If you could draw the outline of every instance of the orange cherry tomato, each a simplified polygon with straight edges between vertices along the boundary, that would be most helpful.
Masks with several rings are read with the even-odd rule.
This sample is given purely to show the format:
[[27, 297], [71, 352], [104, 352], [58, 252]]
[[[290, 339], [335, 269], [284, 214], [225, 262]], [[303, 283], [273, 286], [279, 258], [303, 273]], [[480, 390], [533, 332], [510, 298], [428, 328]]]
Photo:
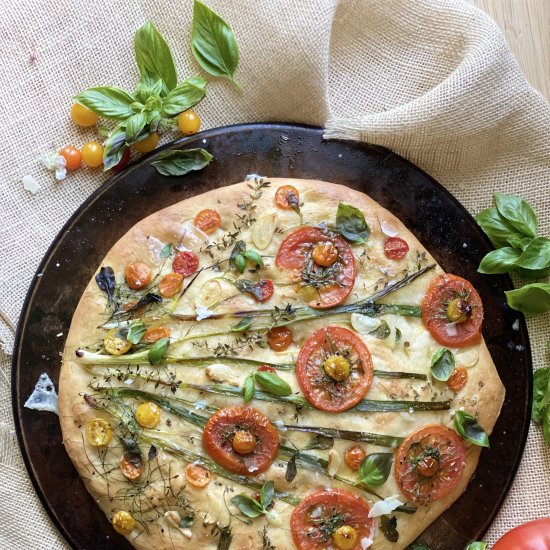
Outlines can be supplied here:
[[278, 188], [275, 194], [275, 203], [278, 208], [288, 210], [295, 208], [299, 206], [299, 192], [294, 186], [290, 185], [285, 185]]
[[85, 127], [91, 126], [97, 123], [99, 119], [99, 115], [82, 105], [77, 103], [73, 103], [70, 110], [71, 118], [76, 124], [80, 126]]
[[174, 272], [163, 276], [159, 284], [159, 292], [162, 297], [168, 298], [172, 298], [178, 293], [180, 289], [184, 279], [184, 275]]
[[[422, 319], [424, 324], [434, 339], [441, 344], [448, 347], [464, 347], [481, 339], [481, 329], [484, 312], [481, 299], [473, 287], [467, 280], [452, 274], [446, 274], [438, 277], [431, 283], [421, 303]], [[455, 320], [448, 317], [449, 305], [456, 302], [460, 302], [460, 308], [469, 314], [464, 321], [454, 323], [453, 330], [448, 330], [448, 325]]]
[[134, 144], [133, 145], [136, 150], [141, 153], [145, 153], [149, 152], [157, 148], [159, 142], [159, 138], [158, 134], [154, 132], [147, 137], [140, 141]]
[[347, 466], [352, 470], [357, 471], [366, 455], [365, 451], [362, 447], [358, 446], [352, 446], [345, 451], [344, 460]]
[[[279, 446], [279, 438], [277, 429], [265, 415], [254, 408], [245, 406], [234, 406], [220, 409], [209, 418], [203, 430], [202, 440], [205, 451], [220, 465], [231, 472], [243, 475], [257, 475], [267, 470], [275, 459], [277, 455]], [[234, 436], [240, 431], [249, 432], [256, 440], [254, 449], [249, 454], [241, 454], [234, 449], [233, 442]]]
[[193, 486], [197, 488], [204, 488], [210, 483], [211, 479], [211, 474], [209, 470], [200, 465], [191, 463], [187, 465], [185, 469], [185, 476], [187, 481]]
[[363, 548], [361, 540], [370, 537], [375, 519], [369, 518], [370, 507], [365, 499], [349, 491], [338, 489], [320, 489], [305, 497], [294, 509], [291, 516], [290, 526], [294, 544], [298, 550], [325, 550], [330, 547], [333, 549], [338, 538], [336, 533], [344, 526], [352, 528], [357, 534], [356, 543], [348, 549], [353, 550], [359, 550]]
[[458, 392], [464, 388], [467, 382], [468, 375], [467, 370], [463, 367], [456, 367], [449, 378], [446, 382], [449, 388], [454, 392]]
[[425, 504], [445, 497], [455, 488], [459, 481], [466, 465], [466, 449], [462, 440], [454, 430], [441, 425], [428, 425], [408, 436], [399, 448], [396, 454], [394, 473], [397, 484], [405, 497], [409, 500]]
[[311, 256], [314, 262], [318, 265], [325, 267], [329, 267], [335, 263], [338, 258], [338, 251], [334, 244], [330, 241], [326, 241], [318, 244], [313, 248]]
[[293, 340], [293, 336], [291, 330], [284, 326], [279, 327], [275, 327], [269, 330], [267, 334], [267, 339], [269, 347], [274, 351], [280, 352], [285, 350], [291, 345]]
[[[336, 326], [330, 326], [315, 331], [304, 344], [299, 353], [296, 365], [296, 375], [304, 396], [314, 407], [327, 412], [338, 412], [346, 410], [356, 405], [361, 401], [371, 386], [373, 375], [373, 363], [369, 350], [362, 340], [353, 332], [345, 328]], [[341, 380], [337, 380], [325, 372], [324, 366], [328, 357], [341, 356], [347, 361], [350, 371], [348, 376]]]
[[[276, 266], [281, 269], [286, 269], [294, 271], [299, 282], [306, 288], [310, 288], [314, 291], [311, 300], [307, 303], [311, 308], [320, 309], [332, 307], [343, 303], [351, 292], [354, 285], [357, 271], [353, 253], [347, 242], [341, 237], [335, 233], [314, 227], [304, 227], [287, 236], [280, 245], [276, 258]], [[338, 260], [329, 268], [316, 265], [312, 261], [312, 252], [317, 244], [330, 241], [338, 251]], [[330, 269], [327, 277], [326, 269]]]
[[144, 470], [144, 465], [141, 456], [137, 453], [128, 452], [123, 455], [120, 460], [120, 467], [123, 474], [126, 478], [132, 481], [136, 480], [140, 477]]
[[216, 210], [210, 209], [204, 209], [197, 214], [194, 220], [193, 224], [199, 229], [207, 234], [210, 234], [220, 227], [221, 223], [221, 218], [219, 214]]
[[132, 262], [126, 266], [125, 272], [124, 274], [127, 285], [133, 290], [140, 290], [145, 288], [150, 284], [153, 275], [150, 267], [146, 264], [142, 262]]
[[189, 109], [189, 110], [183, 112], [178, 115], [178, 125], [181, 132], [185, 135], [190, 135], [198, 132], [201, 124], [201, 120], [198, 114], [193, 110]]
[[60, 150], [60, 155], [64, 157], [66, 161], [66, 169], [69, 171], [73, 171], [80, 168], [82, 161], [82, 155], [80, 150], [73, 146], [66, 146]]
[[82, 156], [82, 160], [88, 167], [95, 168], [103, 165], [103, 154], [104, 150], [103, 146], [99, 142], [91, 141], [84, 144], [81, 150]]
[[175, 273], [180, 273], [183, 277], [187, 277], [196, 272], [199, 266], [199, 260], [198, 256], [194, 253], [190, 251], [182, 251], [177, 254], [174, 259], [172, 264], [172, 268]]
[[118, 164], [113, 167], [112, 170], [117, 173], [123, 170], [128, 163], [131, 155], [130, 147], [126, 147]]
[[154, 327], [148, 329], [143, 336], [141, 342], [144, 343], [153, 343], [163, 338], [170, 338], [171, 332], [169, 328], [164, 326]]
[[236, 452], [242, 455], [249, 454], [253, 452], [257, 444], [257, 440], [255, 436], [249, 432], [245, 430], [239, 430], [234, 434], [232, 442], [233, 447]]

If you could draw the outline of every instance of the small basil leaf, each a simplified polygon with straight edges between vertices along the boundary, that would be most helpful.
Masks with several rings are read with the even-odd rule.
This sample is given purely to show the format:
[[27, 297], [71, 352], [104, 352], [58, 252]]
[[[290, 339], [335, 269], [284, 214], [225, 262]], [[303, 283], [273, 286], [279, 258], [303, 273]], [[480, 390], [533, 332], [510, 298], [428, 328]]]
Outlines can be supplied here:
[[170, 338], [162, 338], [157, 341], [153, 344], [149, 350], [148, 354], [148, 358], [151, 365], [158, 365], [162, 360], [166, 354], [170, 343]]
[[290, 483], [294, 480], [297, 474], [296, 457], [296, 455], [293, 455], [289, 460], [287, 463], [287, 466], [285, 474], [285, 480]]
[[239, 494], [232, 497], [231, 502], [239, 509], [241, 513], [250, 518], [256, 518], [264, 513], [262, 506], [254, 499], [247, 495], [243, 494]]
[[505, 247], [490, 252], [483, 258], [478, 268], [478, 272], [486, 274], [496, 274], [507, 273], [513, 270], [515, 266], [515, 262], [522, 256], [521, 250], [514, 249], [509, 247]]
[[518, 289], [509, 291], [505, 291], [508, 305], [513, 309], [528, 314], [538, 314], [550, 311], [550, 283], [530, 283]]
[[475, 216], [475, 220], [489, 238], [495, 247], [499, 248], [507, 245], [508, 239], [511, 235], [516, 235], [523, 238], [523, 235], [519, 234], [513, 226], [507, 222], [505, 218], [499, 214], [497, 208], [492, 207], [481, 211]]
[[148, 21], [136, 31], [134, 42], [136, 60], [141, 76], [147, 75], [159, 78], [163, 80], [169, 90], [173, 89], [177, 83], [177, 75], [174, 63], [170, 49], [165, 40], [150, 21]]
[[274, 482], [271, 480], [267, 480], [263, 485], [260, 491], [260, 503], [264, 510], [268, 508], [271, 503], [272, 502], [275, 490], [274, 487]]
[[370, 234], [370, 230], [362, 212], [353, 206], [342, 203], [339, 203], [336, 216], [336, 226], [337, 230], [348, 242], [360, 244], [362, 243], [366, 243]]
[[488, 544], [482, 541], [474, 541], [474, 542], [469, 543], [465, 550], [486, 550]]
[[114, 87], [96, 87], [87, 89], [73, 97], [74, 101], [86, 107], [104, 118], [124, 120], [131, 116], [133, 112], [130, 106], [136, 100], [133, 96], [124, 90]]
[[513, 233], [506, 237], [507, 242], [514, 248], [522, 250], [522, 251], [526, 249], [533, 240], [531, 237], [525, 237], [517, 233]]
[[542, 425], [543, 437], [546, 444], [550, 447], [550, 406], [546, 406], [542, 418]]
[[489, 439], [487, 434], [472, 415], [464, 411], [458, 410], [455, 414], [455, 418], [454, 422], [456, 430], [460, 436], [475, 445], [483, 447], [489, 447]]
[[162, 114], [166, 117], [172, 117], [177, 115], [182, 112], [187, 110], [194, 106], [204, 98], [206, 91], [207, 81], [199, 77], [191, 77], [181, 83], [175, 88], [169, 92], [162, 102]]
[[253, 398], [255, 393], [254, 379], [254, 375], [248, 375], [245, 379], [243, 386], [243, 396], [246, 403], [250, 402]]
[[157, 457], [158, 451], [156, 447], [157, 446], [152, 445], [151, 446], [148, 452], [148, 461], [152, 461]]
[[359, 477], [361, 482], [372, 487], [380, 486], [387, 480], [390, 473], [393, 457], [393, 453], [373, 453], [366, 456], [363, 460], [358, 471]]
[[237, 255], [234, 260], [234, 264], [237, 271], [243, 274], [246, 267], [246, 261], [245, 257], [241, 254], [237, 254]]
[[207, 166], [212, 160], [213, 156], [204, 149], [198, 147], [197, 149], [181, 150], [171, 150], [160, 153], [151, 164], [161, 175], [170, 176], [182, 176], [187, 174], [192, 171], [196, 171], [201, 170]]
[[147, 115], [144, 113], [138, 113], [134, 114], [126, 120], [125, 137], [126, 143], [130, 145], [134, 143], [144, 128], [147, 122]]
[[172, 243], [168, 243], [163, 246], [159, 253], [159, 257], [162, 259], [168, 258], [171, 254], [172, 250]]
[[219, 16], [201, 2], [195, 0], [194, 4], [193, 15], [191, 45], [192, 53], [199, 64], [205, 71], [214, 76], [228, 78], [240, 90], [240, 85], [234, 80], [234, 74], [238, 64], [239, 58], [238, 46], [231, 27]]
[[122, 127], [118, 127], [111, 132], [105, 143], [104, 148], [103, 163], [104, 161], [104, 170], [109, 170], [118, 164], [122, 158], [124, 152], [127, 147], [125, 141], [125, 131]]
[[542, 421], [542, 413], [544, 412], [544, 408], [550, 399], [550, 367], [544, 367], [536, 370], [533, 375], [533, 390], [532, 413], [531, 419], [536, 422], [541, 423]]
[[292, 390], [288, 383], [276, 374], [268, 371], [257, 371], [254, 375], [256, 381], [266, 392], [279, 396], [287, 396], [292, 394]]
[[147, 329], [141, 321], [133, 323], [129, 328], [126, 338], [129, 341], [133, 344], [138, 344], [141, 340], [145, 333]]
[[252, 262], [257, 266], [261, 268], [264, 268], [264, 264], [263, 260], [261, 256], [257, 251], [253, 250], [246, 250], [243, 255], [246, 259]]
[[109, 266], [101, 267], [99, 273], [95, 277], [96, 282], [98, 286], [102, 291], [106, 293], [110, 303], [113, 299], [116, 286], [114, 270]]
[[532, 240], [516, 262], [517, 266], [527, 269], [538, 270], [547, 269], [550, 265], [550, 239], [543, 237], [539, 237]]
[[380, 324], [377, 328], [370, 332], [368, 334], [380, 339], [384, 340], [385, 339], [391, 334], [391, 330], [388, 324], [385, 320], [381, 320]]
[[230, 525], [226, 525], [221, 529], [220, 533], [220, 537], [217, 545], [216, 550], [229, 550], [233, 537]]
[[234, 332], [242, 332], [248, 330], [252, 324], [253, 320], [253, 317], [245, 317], [235, 325], [231, 327], [231, 331]]
[[431, 359], [431, 373], [432, 377], [439, 381], [444, 382], [449, 379], [455, 367], [455, 361], [454, 354], [449, 350], [445, 348], [439, 348]]
[[192, 513], [188, 515], [181, 518], [179, 525], [179, 527], [183, 529], [188, 528], [193, 524], [195, 517], [194, 513]]
[[322, 435], [323, 434], [318, 434], [313, 436], [304, 448], [306, 450], [322, 450], [331, 449], [334, 444], [334, 438]]
[[536, 237], [538, 226], [537, 217], [532, 207], [524, 200], [517, 196], [495, 193], [494, 198], [496, 206], [500, 214], [515, 228], [526, 236]]
[[397, 530], [397, 516], [392, 516], [382, 515], [380, 519], [380, 529], [385, 537], [389, 542], [397, 542], [399, 539], [399, 534]]
[[396, 344], [400, 342], [402, 338], [402, 333], [400, 329], [396, 327], [395, 330], [395, 342]]

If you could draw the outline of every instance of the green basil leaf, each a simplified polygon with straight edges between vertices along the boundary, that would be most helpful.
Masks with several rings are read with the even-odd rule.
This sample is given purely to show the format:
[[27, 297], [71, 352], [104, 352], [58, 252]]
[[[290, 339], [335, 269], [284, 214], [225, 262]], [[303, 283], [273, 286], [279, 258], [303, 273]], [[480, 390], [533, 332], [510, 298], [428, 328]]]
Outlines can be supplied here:
[[263, 268], [264, 266], [263, 258], [261, 256], [257, 251], [253, 250], [246, 250], [243, 254], [244, 257], [254, 263], [258, 267]]
[[545, 407], [544, 412], [542, 418], [543, 437], [547, 445], [550, 446], [550, 406], [546, 406], [548, 407]]
[[124, 152], [127, 147], [125, 141], [125, 130], [121, 127], [116, 127], [111, 133], [105, 142], [103, 159], [104, 165], [104, 170], [109, 170], [118, 164], [122, 158]]
[[191, 45], [192, 53], [199, 64], [205, 71], [214, 76], [227, 78], [240, 90], [242, 89], [233, 77], [238, 64], [239, 58], [238, 46], [232, 29], [223, 19], [201, 2], [195, 0], [194, 4], [192, 30]]
[[263, 485], [260, 491], [260, 503], [264, 510], [268, 508], [271, 503], [272, 502], [275, 490], [274, 487], [274, 482], [271, 480], [267, 480]]
[[141, 340], [145, 333], [147, 329], [141, 321], [133, 323], [129, 328], [126, 338], [129, 341], [133, 344], [138, 344]]
[[550, 283], [530, 283], [518, 289], [505, 292], [508, 304], [511, 308], [526, 314], [538, 314], [550, 311]]
[[324, 450], [331, 449], [334, 444], [334, 438], [326, 436], [321, 434], [316, 434], [318, 435], [313, 436], [304, 448], [304, 450]]
[[235, 325], [231, 327], [231, 331], [234, 332], [242, 332], [248, 330], [252, 324], [253, 320], [253, 317], [245, 317]]
[[287, 396], [292, 394], [292, 390], [288, 383], [276, 374], [269, 371], [257, 371], [254, 375], [256, 381], [266, 392], [279, 396]]
[[166, 117], [172, 117], [177, 115], [182, 112], [187, 110], [199, 103], [205, 97], [207, 81], [199, 77], [192, 77], [187, 79], [172, 90], [168, 94], [162, 101], [162, 114]]
[[514, 270], [520, 277], [531, 280], [536, 279], [544, 279], [550, 275], [550, 265], [548, 268], [540, 270], [531, 270], [518, 267]]
[[158, 365], [162, 360], [166, 354], [170, 343], [170, 338], [162, 338], [154, 343], [149, 350], [148, 354], [148, 358], [151, 365]]
[[172, 250], [172, 243], [168, 243], [163, 246], [159, 253], [159, 257], [162, 259], [170, 257]]
[[474, 541], [469, 544], [466, 548], [466, 550], [486, 550], [488, 544], [482, 541]]
[[475, 220], [489, 238], [495, 247], [499, 248], [507, 245], [509, 237], [513, 234], [523, 238], [511, 224], [507, 222], [505, 218], [499, 214], [497, 208], [492, 207], [481, 211], [475, 216]]
[[296, 458], [296, 454], [295, 454], [288, 460], [287, 465], [287, 467], [285, 473], [285, 479], [288, 483], [292, 482], [295, 478], [297, 474]]
[[478, 268], [478, 272], [486, 274], [494, 274], [507, 273], [513, 270], [515, 266], [515, 262], [522, 256], [521, 250], [517, 250], [509, 247], [504, 247], [490, 252], [483, 258]]
[[239, 494], [232, 497], [231, 502], [239, 509], [241, 513], [250, 518], [256, 518], [264, 513], [262, 506], [254, 499], [247, 495], [243, 494]]
[[533, 375], [533, 390], [532, 413], [531, 419], [538, 423], [542, 423], [542, 413], [544, 412], [544, 408], [550, 400], [550, 367], [544, 367], [536, 370]]
[[181, 518], [179, 525], [179, 527], [183, 529], [191, 527], [193, 525], [195, 517], [195, 515], [193, 512]]
[[431, 362], [431, 373], [432, 377], [439, 381], [444, 382], [449, 379], [455, 367], [455, 361], [454, 354], [449, 349], [443, 348], [439, 348], [433, 356]]
[[524, 200], [517, 196], [495, 193], [494, 198], [496, 206], [500, 214], [515, 228], [526, 236], [536, 237], [538, 228], [538, 224], [537, 217], [532, 207]]
[[391, 334], [391, 330], [388, 324], [385, 320], [381, 320], [380, 324], [377, 328], [370, 332], [368, 334], [380, 339], [384, 340], [385, 339]]
[[104, 118], [123, 120], [134, 114], [130, 106], [136, 100], [133, 96], [124, 90], [114, 87], [96, 87], [87, 89], [73, 97], [74, 101], [86, 107]]
[[526, 249], [533, 240], [531, 237], [525, 237], [516, 233], [514, 233], [507, 236], [507, 240], [510, 245], [514, 248], [522, 250], [522, 251]]
[[372, 487], [380, 486], [387, 480], [390, 473], [393, 457], [393, 453], [373, 453], [366, 456], [363, 460], [359, 468], [358, 473], [361, 482]]
[[475, 417], [464, 411], [458, 410], [455, 414], [455, 418], [454, 422], [456, 430], [460, 436], [475, 445], [483, 447], [489, 447], [489, 439], [487, 434], [483, 428], [476, 421]]
[[147, 74], [146, 78], [156, 77], [162, 79], [169, 90], [175, 88], [177, 83], [177, 75], [174, 63], [170, 49], [165, 40], [150, 21], [148, 21], [136, 31], [134, 42], [136, 61], [142, 78]]
[[241, 256], [246, 250], [246, 245], [245, 241], [241, 240], [237, 240], [230, 254], [229, 259], [229, 263], [234, 265], [235, 258], [240, 254]]
[[135, 113], [125, 121], [126, 130], [125, 128], [125, 137], [126, 143], [130, 145], [134, 143], [144, 128], [147, 122], [147, 113]]
[[161, 174], [167, 176], [182, 176], [192, 171], [196, 171], [201, 170], [207, 166], [212, 160], [213, 156], [204, 149], [198, 147], [197, 149], [181, 150], [172, 150], [161, 152], [151, 164]]
[[141, 77], [136, 87], [134, 94], [137, 99], [143, 104], [151, 97], [162, 98], [168, 93], [168, 89], [163, 79], [146, 72]]
[[342, 203], [339, 203], [336, 216], [336, 227], [338, 232], [349, 242], [359, 244], [366, 243], [370, 234], [370, 230], [362, 212], [353, 206]]
[[395, 342], [396, 344], [400, 342], [402, 338], [402, 333], [400, 329], [396, 327], [395, 330]]
[[246, 403], [250, 402], [253, 398], [255, 393], [254, 379], [254, 375], [249, 374], [245, 379], [243, 386], [243, 396]]
[[241, 254], [237, 254], [235, 258], [234, 259], [234, 264], [237, 271], [241, 273], [244, 273], [246, 266], [246, 261], [245, 257]]
[[536, 237], [527, 247], [516, 262], [517, 266], [527, 269], [538, 270], [547, 269], [550, 265], [550, 239], [543, 237]]
[[392, 516], [382, 515], [380, 518], [380, 529], [386, 539], [390, 542], [397, 542], [399, 538], [399, 534], [397, 530], [397, 516]]

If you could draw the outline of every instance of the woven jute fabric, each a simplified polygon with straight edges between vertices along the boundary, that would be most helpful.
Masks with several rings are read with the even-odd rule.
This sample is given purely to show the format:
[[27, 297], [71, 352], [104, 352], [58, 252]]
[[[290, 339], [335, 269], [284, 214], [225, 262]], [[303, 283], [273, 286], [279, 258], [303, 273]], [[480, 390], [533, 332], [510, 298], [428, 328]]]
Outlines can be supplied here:
[[[199, 110], [205, 128], [246, 121], [281, 120], [325, 125], [327, 137], [359, 140], [382, 145], [413, 161], [448, 188], [473, 214], [490, 205], [494, 191], [519, 194], [536, 206], [542, 234], [550, 235], [550, 105], [526, 83], [498, 28], [486, 15], [460, 0], [208, 0], [208, 4], [232, 24], [240, 45], [241, 59], [237, 77], [244, 90], [242, 94], [225, 81], [213, 82]], [[104, 84], [132, 89], [138, 77], [133, 58], [133, 33], [145, 20], [152, 20], [171, 45], [181, 78], [201, 72], [191, 55], [189, 46], [192, 0], [114, 0], [93, 2], [81, 0], [8, 0], [0, 12], [0, 119], [4, 124], [0, 161], [0, 338], [3, 344], [0, 360], [0, 548], [64, 548], [65, 542], [50, 522], [29, 481], [16, 444], [11, 413], [9, 359], [16, 324], [28, 286], [45, 251], [68, 217], [107, 178], [99, 170], [81, 169], [59, 184], [40, 164], [39, 156], [57, 146], [73, 143], [78, 145], [95, 137], [93, 130], [76, 128], [69, 120], [70, 97], [86, 87]], [[510, 494], [485, 539], [490, 543], [511, 527], [530, 519], [546, 516], [550, 507], [550, 451], [544, 444], [538, 427], [532, 426], [526, 452]], [[527, 319], [536, 369], [549, 363], [546, 347], [550, 332], [550, 315]], [[21, 178], [31, 174], [42, 187], [35, 196], [23, 190]]]

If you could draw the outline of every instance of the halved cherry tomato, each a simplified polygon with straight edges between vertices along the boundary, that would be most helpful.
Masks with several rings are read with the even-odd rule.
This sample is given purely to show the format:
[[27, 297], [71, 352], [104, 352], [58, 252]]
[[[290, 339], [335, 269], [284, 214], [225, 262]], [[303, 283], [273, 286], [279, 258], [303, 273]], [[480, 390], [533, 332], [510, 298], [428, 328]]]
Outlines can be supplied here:
[[192, 485], [197, 488], [204, 488], [210, 483], [211, 479], [211, 474], [209, 470], [200, 465], [191, 463], [187, 465], [185, 469], [185, 476], [187, 481]]
[[194, 220], [193, 225], [199, 229], [207, 234], [210, 234], [220, 227], [221, 223], [221, 218], [219, 214], [216, 210], [210, 209], [206, 209], [199, 212], [196, 216]]
[[140, 477], [144, 470], [144, 464], [140, 454], [131, 452], [127, 452], [121, 457], [120, 462], [120, 467], [123, 474], [126, 478], [132, 481], [136, 480]]
[[66, 146], [60, 150], [59, 154], [65, 158], [66, 164], [66, 169], [69, 171], [73, 171], [77, 169], [81, 166], [82, 158], [82, 154], [80, 150], [73, 146]]
[[352, 446], [346, 450], [344, 457], [344, 461], [347, 466], [352, 470], [357, 471], [366, 455], [365, 451], [362, 447], [358, 446]]
[[463, 389], [466, 385], [468, 376], [467, 371], [464, 367], [456, 367], [449, 378], [446, 382], [448, 386], [453, 392], [457, 392]]
[[340, 541], [337, 532], [345, 526], [352, 528], [357, 533], [356, 542], [353, 546], [344, 546], [349, 550], [361, 550], [363, 546], [361, 541], [365, 538], [370, 538], [374, 520], [369, 517], [370, 508], [366, 500], [351, 492], [340, 489], [320, 489], [306, 496], [294, 509], [291, 516], [290, 524], [293, 540], [298, 550], [324, 550], [330, 547], [343, 548], [335, 544]]
[[163, 276], [159, 284], [159, 292], [161, 296], [167, 298], [171, 298], [175, 296], [179, 291], [184, 280], [184, 276], [180, 273], [173, 272]]
[[[296, 271], [296, 278], [302, 286], [313, 288], [316, 296], [309, 301], [309, 306], [318, 309], [333, 307], [344, 302], [353, 289], [356, 276], [356, 266], [354, 257], [350, 247], [344, 239], [335, 233], [315, 227], [304, 227], [291, 234], [283, 240], [276, 257], [276, 266], [281, 269], [287, 269]], [[312, 253], [318, 243], [331, 242], [337, 250], [338, 258], [329, 268], [316, 265], [312, 257]]]
[[123, 170], [128, 163], [129, 160], [131, 155], [130, 147], [126, 147], [124, 150], [123, 154], [120, 161], [119, 160], [118, 164], [113, 167], [112, 170], [117, 173]]
[[178, 125], [181, 132], [185, 135], [190, 135], [195, 133], [199, 131], [201, 120], [198, 114], [193, 110], [189, 109], [189, 110], [183, 112], [178, 115]]
[[299, 192], [294, 186], [290, 185], [285, 185], [278, 188], [275, 194], [275, 203], [278, 208], [288, 210], [298, 207], [299, 203]]
[[397, 260], [404, 258], [409, 250], [409, 247], [406, 241], [398, 237], [389, 237], [384, 244], [384, 250], [386, 257], [390, 259]]
[[[444, 346], [453, 347], [464, 347], [481, 339], [481, 327], [484, 313], [481, 299], [471, 284], [466, 280], [458, 276], [450, 274], [446, 274], [438, 277], [431, 283], [421, 303], [422, 319], [424, 324], [434, 339]], [[453, 307], [455, 303], [460, 306], [453, 308], [453, 313], [464, 310], [465, 320], [456, 323], [456, 317], [449, 318], [449, 306]]]
[[459, 481], [466, 465], [466, 449], [461, 439], [455, 431], [442, 425], [428, 425], [408, 436], [398, 449], [395, 461], [395, 479], [402, 493], [407, 499], [424, 504], [444, 498], [455, 488]]
[[[318, 409], [329, 412], [338, 412], [346, 410], [354, 406], [361, 401], [371, 386], [373, 375], [373, 364], [369, 350], [362, 340], [353, 332], [342, 327], [330, 326], [315, 331], [304, 344], [299, 353], [296, 365], [296, 373], [298, 381], [306, 399]], [[325, 371], [325, 364], [328, 358], [341, 355], [349, 364], [349, 375], [340, 381], [335, 379]]]
[[293, 340], [293, 336], [291, 330], [284, 326], [279, 327], [275, 327], [269, 330], [267, 334], [267, 339], [269, 347], [274, 351], [280, 352], [285, 350], [291, 345]]
[[513, 529], [507, 533], [502, 537], [492, 546], [492, 550], [548, 550], [550, 547], [550, 518], [540, 519], [528, 522]]
[[183, 275], [185, 278], [196, 272], [199, 266], [199, 260], [198, 256], [194, 253], [190, 251], [183, 251], [178, 253], [175, 257], [173, 261], [172, 267], [174, 272]]
[[[204, 449], [217, 463], [231, 472], [243, 475], [257, 475], [267, 470], [277, 456], [279, 445], [279, 438], [277, 429], [263, 413], [251, 407], [234, 406], [220, 409], [210, 417], [204, 428], [202, 439]], [[247, 432], [256, 439], [255, 447], [250, 453], [244, 454], [237, 452], [233, 446], [234, 435], [241, 431]]]
[[169, 328], [165, 326], [161, 326], [157, 327], [152, 327], [147, 330], [143, 336], [141, 342], [144, 343], [153, 343], [163, 338], [170, 338], [171, 332]]
[[153, 275], [150, 267], [146, 264], [142, 262], [132, 262], [126, 266], [124, 275], [127, 285], [133, 290], [140, 290], [145, 288], [150, 284]]
[[274, 292], [274, 287], [273, 283], [270, 279], [262, 278], [254, 285], [254, 291], [251, 293], [255, 300], [261, 303], [268, 301], [272, 296]]

